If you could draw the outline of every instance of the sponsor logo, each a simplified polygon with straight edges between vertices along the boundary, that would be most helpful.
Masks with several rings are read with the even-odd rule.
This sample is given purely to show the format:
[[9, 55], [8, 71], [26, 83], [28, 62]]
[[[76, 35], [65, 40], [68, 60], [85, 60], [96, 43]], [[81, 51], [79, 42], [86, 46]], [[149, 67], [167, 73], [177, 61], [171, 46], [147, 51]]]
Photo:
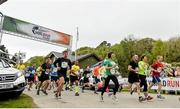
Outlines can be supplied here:
[[[32, 31], [34, 35], [39, 35], [43, 37], [41, 39], [49, 41], [50, 39], [50, 33], [49, 35], [45, 29], [44, 31], [41, 27], [37, 26], [34, 26], [32, 29]], [[38, 36], [38, 38], [39, 38], [39, 37]]]
[[1, 76], [0, 79], [0, 81], [5, 81], [6, 79], [6, 77], [5, 76]]

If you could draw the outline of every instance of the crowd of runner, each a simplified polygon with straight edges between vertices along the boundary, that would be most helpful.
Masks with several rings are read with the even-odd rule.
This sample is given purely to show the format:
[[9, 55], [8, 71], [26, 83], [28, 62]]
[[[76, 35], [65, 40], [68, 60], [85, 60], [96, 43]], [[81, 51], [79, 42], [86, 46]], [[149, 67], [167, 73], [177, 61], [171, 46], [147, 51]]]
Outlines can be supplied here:
[[[27, 87], [28, 92], [33, 88], [34, 83], [37, 91], [37, 95], [40, 95], [41, 92], [46, 95], [48, 95], [48, 90], [54, 90], [54, 95], [56, 99], [60, 99], [62, 95], [62, 90], [67, 90], [74, 91], [75, 96], [79, 96], [80, 88], [83, 94], [86, 88], [93, 89], [95, 94], [98, 94], [98, 90], [102, 91], [101, 92], [100, 97], [100, 101], [103, 102], [104, 100], [103, 98], [104, 92], [107, 92], [109, 96], [112, 96], [113, 101], [118, 101], [116, 94], [121, 87], [115, 74], [115, 71], [119, 69], [118, 65], [112, 60], [115, 56], [113, 52], [109, 52], [107, 55], [107, 59], [104, 60], [92, 69], [88, 66], [82, 72], [78, 61], [71, 63], [71, 60], [67, 58], [68, 56], [68, 52], [64, 50], [63, 54], [64, 56], [59, 58], [53, 62], [50, 58], [46, 58], [44, 63], [40, 66], [36, 67], [35, 63], [31, 66], [26, 68], [22, 61], [16, 66], [19, 70], [23, 71], [26, 79]], [[137, 91], [138, 99], [141, 102], [154, 99], [149, 93], [152, 86], [156, 84], [158, 85], [157, 95], [157, 99], [162, 100], [166, 98], [161, 95], [161, 90], [162, 86], [160, 77], [162, 76], [161, 74], [165, 69], [165, 65], [163, 62], [163, 56], [157, 56], [157, 60], [151, 65], [148, 64], [148, 56], [144, 55], [140, 56], [136, 55], [135, 54], [127, 67], [129, 72], [128, 78], [130, 95]], [[177, 67], [172, 75], [171, 71], [168, 75], [180, 76], [180, 67]], [[114, 84], [113, 93], [109, 93], [109, 85], [111, 79]], [[146, 77], [150, 76], [153, 78], [149, 86], [147, 83]], [[141, 91], [143, 91], [144, 95], [141, 95]]]

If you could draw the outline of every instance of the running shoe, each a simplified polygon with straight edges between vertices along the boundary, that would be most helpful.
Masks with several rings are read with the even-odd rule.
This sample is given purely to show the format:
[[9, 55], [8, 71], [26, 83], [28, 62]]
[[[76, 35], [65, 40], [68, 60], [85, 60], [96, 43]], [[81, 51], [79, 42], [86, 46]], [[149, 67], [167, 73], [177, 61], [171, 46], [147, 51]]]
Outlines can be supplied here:
[[40, 90], [46, 95], [48, 95], [48, 93], [44, 90]]
[[55, 99], [61, 99], [61, 94], [59, 94], [59, 97], [57, 93], [56, 92], [55, 97]]
[[112, 93], [108, 93], [108, 97], [112, 97], [110, 96], [114, 94]]
[[100, 98], [100, 102], [104, 102], [103, 97], [101, 94]]
[[67, 88], [66, 86], [65, 90], [69, 90], [68, 86]]
[[113, 94], [112, 99], [116, 102], [118, 102], [118, 100], [115, 94], [114, 96]]
[[75, 96], [79, 96], [79, 93], [75, 93]]
[[41, 90], [37, 90], [37, 95], [39, 95], [40, 91]]
[[61, 99], [61, 94], [59, 94], [58, 99]]
[[124, 87], [120, 86], [119, 92], [121, 92], [123, 88]]
[[84, 90], [82, 90], [82, 93], [84, 93]]
[[148, 100], [148, 101], [153, 99], [153, 97], [149, 96], [145, 99], [147, 100]]
[[98, 94], [95, 90], [94, 94]]
[[139, 98], [139, 102], [147, 101], [146, 100], [146, 98], [143, 98], [141, 95]]
[[157, 95], [158, 100], [164, 100], [166, 98], [161, 95]]
[[132, 95], [134, 91], [135, 90], [131, 90], [130, 94]]
[[55, 99], [58, 99], [58, 94], [56, 92], [55, 97]]

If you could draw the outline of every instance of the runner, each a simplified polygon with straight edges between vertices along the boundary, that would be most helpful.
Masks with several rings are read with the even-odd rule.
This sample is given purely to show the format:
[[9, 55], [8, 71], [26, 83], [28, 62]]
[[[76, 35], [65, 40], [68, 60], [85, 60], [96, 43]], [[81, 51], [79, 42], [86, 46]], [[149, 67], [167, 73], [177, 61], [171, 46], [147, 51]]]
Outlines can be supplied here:
[[54, 89], [56, 87], [56, 83], [58, 79], [57, 69], [54, 67], [54, 64], [50, 64], [53, 65], [51, 67], [52, 69], [50, 73], [50, 78], [51, 82], [49, 86], [49, 89], [47, 90], [51, 90], [52, 87]]
[[50, 59], [51, 58], [47, 58], [45, 63], [43, 65], [42, 63], [41, 70], [42, 72], [40, 78], [39, 77], [40, 81], [39, 86], [37, 91], [37, 95], [39, 95], [40, 89], [43, 89], [41, 90], [45, 95], [49, 95], [48, 94], [46, 91], [50, 83], [49, 76], [49, 74], [51, 70], [51, 63], [52, 63]]
[[145, 97], [147, 100], [151, 100], [154, 98], [150, 96], [148, 94], [147, 86], [148, 88], [146, 77], [148, 74], [148, 67], [149, 67], [148, 63], [148, 59], [146, 55], [144, 55], [141, 57], [141, 61], [138, 63], [139, 71], [140, 85], [141, 88], [143, 86], [144, 87], [143, 90]]
[[100, 69], [101, 63], [100, 63], [94, 68], [93, 73], [93, 74], [95, 82], [95, 88], [94, 93], [97, 94], [99, 93], [97, 93], [98, 87], [97, 85], [100, 81]]
[[40, 85], [40, 81], [39, 80], [40, 80], [41, 72], [41, 66], [39, 66], [36, 70], [36, 74], [38, 78], [38, 82], [37, 83], [35, 88], [38, 89], [39, 85]]
[[54, 62], [54, 66], [57, 67], [58, 78], [59, 78], [58, 82], [58, 86], [56, 91], [55, 92], [55, 97], [58, 99], [59, 96], [61, 99], [61, 92], [66, 79], [66, 75], [68, 67], [71, 69], [71, 62], [68, 58], [67, 60], [68, 52], [66, 51], [63, 52], [64, 57], [60, 58], [59, 58]]
[[[132, 94], [135, 89], [136, 89], [139, 97], [139, 101], [141, 102], [147, 100], [141, 96], [140, 93], [140, 84], [138, 72], [139, 71], [138, 68], [138, 55], [134, 55], [132, 58], [132, 62], [131, 60], [128, 66], [129, 73], [128, 78], [129, 86], [131, 94]], [[134, 83], [136, 87], [133, 89], [132, 90], [132, 86]]]
[[75, 89], [75, 96], [79, 96], [79, 91], [78, 82], [79, 84], [78, 78], [80, 69], [79, 64], [79, 63], [77, 60], [74, 65], [73, 65], [71, 69], [70, 80], [70, 89], [72, 89], [72, 85], [73, 85], [75, 81], [75, 86], [74, 91]]
[[83, 73], [82, 80], [82, 93], [84, 93], [85, 86], [86, 87], [90, 87], [88, 74], [90, 73], [90, 67], [88, 66], [86, 66], [86, 68]]
[[105, 72], [107, 77], [105, 79], [105, 83], [101, 93], [101, 101], [103, 101], [103, 95], [107, 88], [109, 84], [110, 80], [112, 80], [114, 82], [115, 86], [115, 88], [113, 90], [113, 99], [114, 101], [118, 101], [117, 97], [116, 96], [116, 92], [118, 91], [119, 85], [118, 81], [116, 76], [111, 73], [111, 69], [115, 68], [117, 66], [113, 60], [112, 61], [113, 56], [116, 56], [112, 53], [114, 52], [110, 52], [109, 54], [108, 52], [108, 60], [107, 58], [104, 62], [104, 64], [106, 71], [107, 72]]
[[152, 69], [152, 82], [150, 84], [148, 89], [150, 90], [151, 88], [154, 84], [158, 84], [158, 89], [157, 93], [158, 91], [157, 98], [160, 100], [162, 100], [166, 98], [162, 96], [160, 92], [161, 92], [162, 84], [160, 78], [160, 74], [163, 69], [163, 63], [162, 65], [163, 57], [161, 56], [157, 56], [157, 61], [151, 65]]
[[[99, 70], [100, 72], [101, 80], [102, 81], [98, 83], [98, 89], [102, 89], [105, 83], [106, 75], [106, 70], [105, 66], [101, 66]], [[106, 91], [108, 95], [109, 98], [112, 94], [113, 96], [113, 93], [110, 93], [110, 90], [108, 86], [106, 90]], [[104, 61], [105, 61], [105, 60], [104, 59]]]
[[34, 75], [36, 71], [35, 64], [34, 64], [28, 68], [27, 72], [29, 73], [28, 82], [29, 87], [28, 90], [29, 92], [31, 90], [34, 80]]

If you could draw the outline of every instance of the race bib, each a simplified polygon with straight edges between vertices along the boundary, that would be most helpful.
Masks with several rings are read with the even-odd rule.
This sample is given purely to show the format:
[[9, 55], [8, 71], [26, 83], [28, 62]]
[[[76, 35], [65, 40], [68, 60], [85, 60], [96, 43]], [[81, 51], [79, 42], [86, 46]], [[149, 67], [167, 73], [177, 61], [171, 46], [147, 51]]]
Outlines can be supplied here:
[[62, 62], [61, 67], [62, 68], [67, 68], [68, 67], [68, 63], [66, 62]]
[[26, 73], [25, 76], [28, 77], [31, 75], [28, 73]]
[[35, 72], [35, 70], [32, 70], [32, 74], [36, 73]]
[[54, 67], [53, 72], [57, 72], [57, 68], [55, 68]]
[[111, 74], [113, 74], [113, 76], [116, 72], [116, 70], [114, 68], [110, 70]]

